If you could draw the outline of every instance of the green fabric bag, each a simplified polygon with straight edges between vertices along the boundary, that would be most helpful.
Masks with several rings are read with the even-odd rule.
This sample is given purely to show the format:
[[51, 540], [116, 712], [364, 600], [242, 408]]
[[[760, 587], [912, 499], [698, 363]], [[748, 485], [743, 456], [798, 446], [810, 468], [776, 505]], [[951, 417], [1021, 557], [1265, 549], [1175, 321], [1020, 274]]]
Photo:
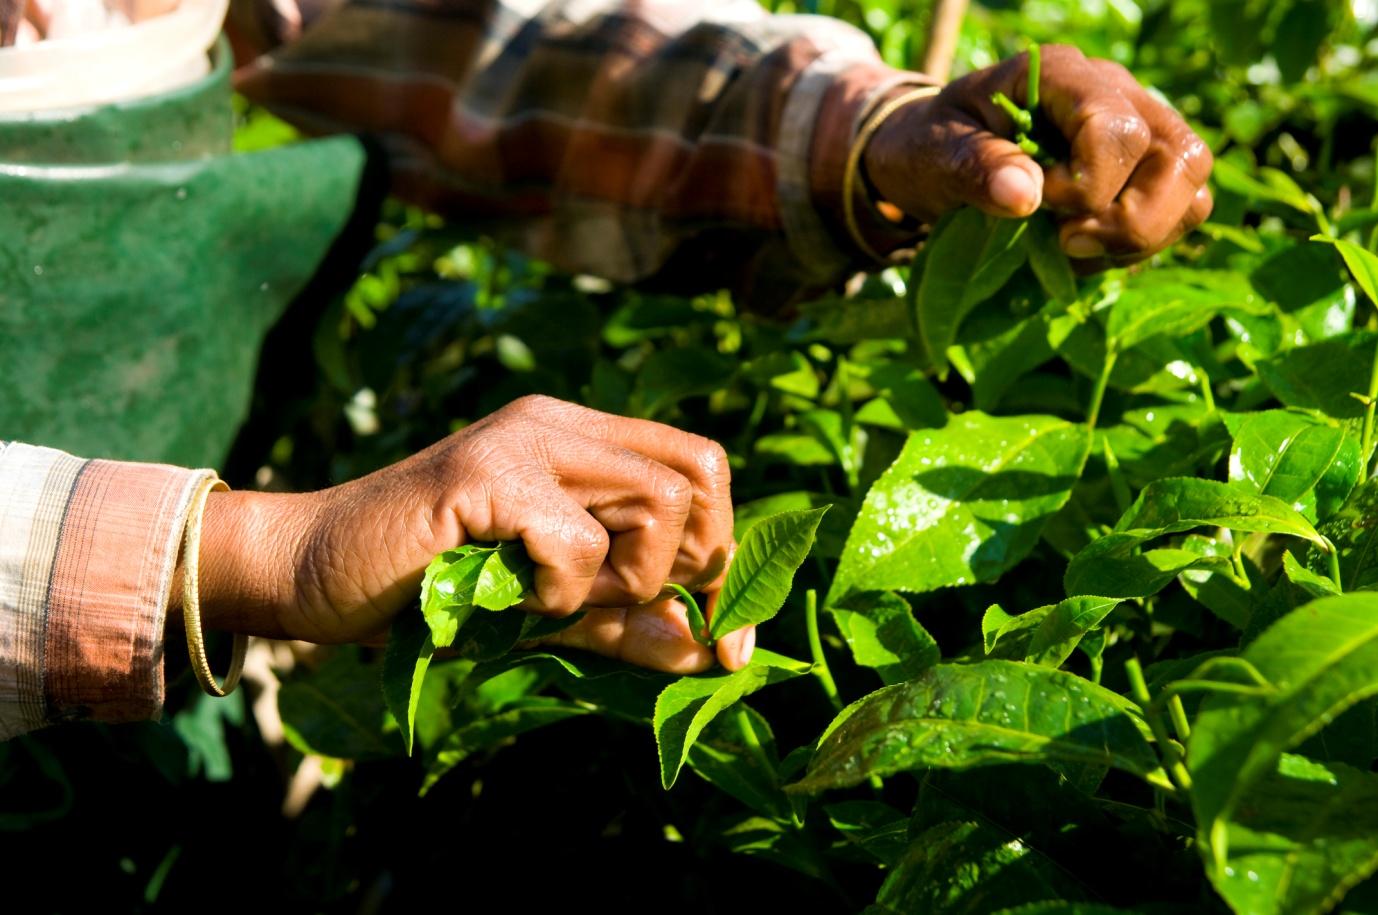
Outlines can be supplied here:
[[259, 353], [265, 335], [314, 272], [355, 206], [365, 158], [362, 146], [351, 137], [312, 141], [249, 154], [231, 155], [230, 52], [222, 38], [209, 76], [186, 88], [134, 102], [32, 116], [0, 116], [0, 438], [60, 448], [81, 456], [218, 466], [247, 414]]

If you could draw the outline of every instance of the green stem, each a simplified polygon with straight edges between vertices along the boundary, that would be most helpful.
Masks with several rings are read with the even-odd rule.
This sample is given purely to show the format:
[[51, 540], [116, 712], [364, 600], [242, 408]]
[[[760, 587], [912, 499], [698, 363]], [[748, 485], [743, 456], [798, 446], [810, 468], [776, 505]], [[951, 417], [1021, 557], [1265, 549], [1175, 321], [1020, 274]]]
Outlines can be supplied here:
[[834, 708], [840, 711], [843, 706], [824, 654], [818, 627], [818, 602], [816, 589], [809, 589], [806, 593], [806, 622], [808, 639], [813, 663], [813, 673]]
[[1378, 349], [1375, 349], [1367, 395], [1366, 406], [1362, 429], [1361, 454], [1361, 459], [1359, 483], [1361, 485], [1367, 480], [1369, 473], [1369, 466], [1373, 441], [1375, 410], [1378, 405]]
[[1201, 390], [1207, 409], [1210, 414], [1216, 413], [1217, 409], [1212, 388], [1212, 384], [1209, 374], [1202, 368], [1200, 373], [1201, 375]]
[[744, 743], [751, 758], [761, 766], [763, 770], [777, 777], [776, 768], [766, 753], [752, 725], [747, 709], [743, 706], [738, 709], [737, 719]]
[[1162, 754], [1165, 768], [1176, 785], [1184, 792], [1191, 790], [1191, 778], [1182, 762], [1182, 756], [1178, 744], [1171, 739], [1157, 707], [1149, 694], [1140, 663], [1136, 657], [1130, 657], [1124, 665], [1130, 688], [1130, 695], [1140, 706]]
[[1028, 61], [1026, 93], [1027, 109], [1031, 112], [1036, 112], [1039, 107], [1040, 101], [1041, 66], [1041, 48], [1037, 42], [1031, 44], [1028, 50]]
[[1170, 697], [1167, 705], [1171, 722], [1179, 740], [1185, 743], [1191, 736], [1191, 727], [1179, 694]]
[[1343, 588], [1341, 571], [1338, 553], [1338, 550], [1333, 542], [1324, 537], [1327, 550], [1327, 557], [1330, 577], [1337, 589], [1342, 592]]
[[687, 589], [677, 583], [668, 583], [667, 587], [674, 591], [685, 604], [691, 632], [696, 642], [707, 647], [712, 647], [714, 642], [708, 630], [706, 619], [696, 600]]
[[1113, 370], [1117, 356], [1114, 350], [1107, 349], [1104, 366], [1093, 391], [1087, 414], [1087, 424], [1089, 430], [1094, 430], [1097, 424], [1102, 404], [1111, 374]]

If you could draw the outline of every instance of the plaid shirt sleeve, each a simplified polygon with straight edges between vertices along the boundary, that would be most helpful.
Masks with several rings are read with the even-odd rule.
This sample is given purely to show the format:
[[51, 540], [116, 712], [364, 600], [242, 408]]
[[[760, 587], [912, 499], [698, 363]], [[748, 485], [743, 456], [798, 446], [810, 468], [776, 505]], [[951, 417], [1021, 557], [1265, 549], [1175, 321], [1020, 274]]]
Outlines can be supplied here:
[[163, 696], [163, 633], [169, 590], [189, 501], [197, 484], [213, 473], [159, 465], [80, 459], [52, 449], [0, 442], [0, 741], [55, 722], [83, 719], [126, 721], [159, 717]]
[[[829, 17], [767, 14], [755, 1], [584, 0], [236, 0], [228, 26], [241, 64], [236, 80], [241, 92], [309, 132], [362, 131], [383, 137], [395, 192], [568, 270], [683, 291], [730, 287], [752, 306], [770, 308], [835, 285], [863, 264], [840, 220], [842, 175], [847, 151], [861, 119], [882, 96], [899, 85], [927, 83], [924, 76], [888, 68], [864, 33]], [[913, 239], [868, 210], [866, 231], [875, 248], [890, 249]]]

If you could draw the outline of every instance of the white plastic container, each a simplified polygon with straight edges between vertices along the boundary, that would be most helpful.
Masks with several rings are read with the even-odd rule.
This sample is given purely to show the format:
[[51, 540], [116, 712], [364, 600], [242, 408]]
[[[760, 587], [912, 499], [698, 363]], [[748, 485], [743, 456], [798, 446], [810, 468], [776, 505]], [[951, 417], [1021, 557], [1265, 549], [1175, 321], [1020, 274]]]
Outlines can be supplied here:
[[16, 113], [84, 107], [123, 101], [174, 89], [204, 76], [209, 71], [209, 52], [223, 26], [228, 0], [183, 0], [176, 10], [140, 23], [77, 36], [0, 49], [0, 113]]

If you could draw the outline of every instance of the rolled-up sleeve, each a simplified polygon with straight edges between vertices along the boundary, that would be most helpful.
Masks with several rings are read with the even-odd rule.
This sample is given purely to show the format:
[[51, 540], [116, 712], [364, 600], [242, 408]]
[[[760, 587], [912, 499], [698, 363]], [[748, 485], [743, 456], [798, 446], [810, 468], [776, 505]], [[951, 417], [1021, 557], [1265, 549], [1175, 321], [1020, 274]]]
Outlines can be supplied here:
[[169, 592], [191, 496], [198, 483], [214, 473], [159, 465], [81, 459], [56, 450], [17, 443], [0, 443], [0, 740], [54, 723], [82, 719], [125, 721], [157, 718], [163, 701], [163, 635]]
[[765, 308], [832, 285], [865, 264], [840, 224], [842, 169], [859, 118], [887, 90], [924, 77], [885, 66], [865, 34], [831, 17], [768, 14], [753, 0], [682, 3], [659, 0], [413, 0], [286, 4], [274, 3], [268, 16], [262, 0], [238, 0], [241, 55], [269, 52], [245, 63], [236, 76], [239, 90], [310, 132], [365, 131], [383, 137], [396, 193], [460, 220], [566, 270], [690, 291], [727, 287]]

